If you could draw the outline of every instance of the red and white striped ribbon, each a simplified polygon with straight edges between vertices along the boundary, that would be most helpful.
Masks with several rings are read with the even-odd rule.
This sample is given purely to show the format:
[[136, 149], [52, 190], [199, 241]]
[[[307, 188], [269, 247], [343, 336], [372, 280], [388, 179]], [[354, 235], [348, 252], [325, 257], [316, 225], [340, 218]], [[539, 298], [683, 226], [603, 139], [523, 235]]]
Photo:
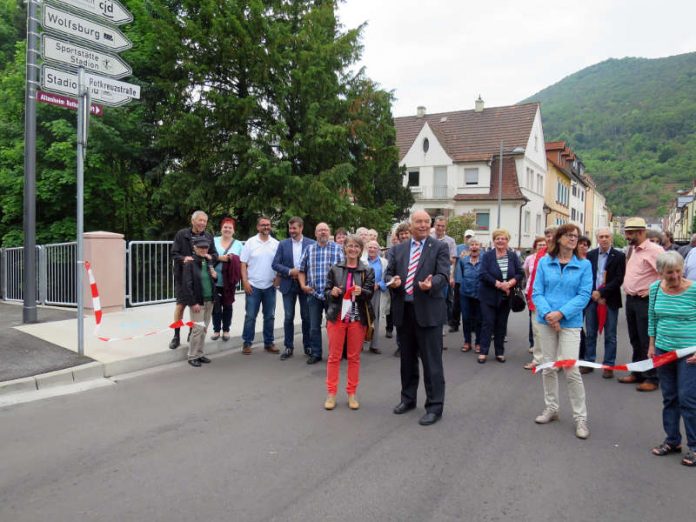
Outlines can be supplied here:
[[99, 336], [99, 331], [102, 321], [103, 314], [101, 308], [98, 289], [91, 265], [88, 261], [84, 262], [88, 275], [94, 312], [95, 326], [94, 335], [100, 340], [105, 342], [126, 341], [147, 337], [168, 331], [168, 330], [187, 326], [191, 328], [195, 325], [205, 326], [205, 323], [180, 320], [172, 323], [168, 327], [155, 330], [139, 335], [119, 338]]
[[627, 364], [611, 366], [587, 361], [570, 359], [544, 363], [535, 367], [532, 373], [540, 373], [542, 370], [552, 368], [561, 368], [586, 367], [615, 371], [634, 372], [643, 372], [668, 364], [681, 358], [696, 353], [696, 346], [671, 351], [654, 357], [653, 358]]

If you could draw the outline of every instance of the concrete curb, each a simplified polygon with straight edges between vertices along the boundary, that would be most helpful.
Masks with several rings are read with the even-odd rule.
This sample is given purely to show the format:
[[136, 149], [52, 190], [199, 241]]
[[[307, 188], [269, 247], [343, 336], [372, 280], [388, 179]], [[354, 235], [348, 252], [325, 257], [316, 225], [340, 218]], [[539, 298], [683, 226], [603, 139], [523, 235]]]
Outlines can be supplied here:
[[0, 396], [46, 389], [54, 387], [70, 385], [74, 383], [81, 383], [104, 378], [104, 364], [96, 362], [86, 364], [29, 377], [2, 382], [0, 382]]
[[[183, 346], [175, 350], [170, 350], [144, 356], [105, 363], [95, 362], [15, 380], [0, 382], [0, 396], [7, 396], [20, 393], [34, 392], [47, 389], [98, 380], [148, 369], [187, 360], [187, 346]], [[240, 350], [241, 346], [236, 346], [230, 343], [213, 342], [205, 345], [205, 354], [229, 353]]]

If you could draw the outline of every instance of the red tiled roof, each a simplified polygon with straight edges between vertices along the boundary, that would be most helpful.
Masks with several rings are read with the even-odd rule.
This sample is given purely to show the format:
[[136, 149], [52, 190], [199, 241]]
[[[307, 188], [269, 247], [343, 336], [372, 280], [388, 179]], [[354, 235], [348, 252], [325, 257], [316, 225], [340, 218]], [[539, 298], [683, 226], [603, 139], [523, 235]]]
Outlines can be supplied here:
[[[480, 112], [473, 110], [448, 112], [418, 116], [399, 117], [394, 119], [397, 133], [397, 144], [402, 160], [427, 121], [429, 126], [446, 152], [453, 161], [477, 161], [485, 155], [487, 159], [499, 153], [500, 141], [504, 141], [505, 150], [509, 151], [517, 147], [526, 148], [536, 114], [539, 109], [538, 103], [486, 108]], [[475, 155], [473, 160], [471, 155]]]
[[[504, 157], [503, 162], [503, 171], [502, 200], [522, 200], [527, 198], [522, 193], [519, 187], [515, 159], [512, 157]], [[457, 201], [497, 200], [498, 196], [499, 161], [499, 157], [495, 157], [492, 162], [491, 167], [491, 187], [489, 193], [479, 194], [457, 194], [453, 199]]]

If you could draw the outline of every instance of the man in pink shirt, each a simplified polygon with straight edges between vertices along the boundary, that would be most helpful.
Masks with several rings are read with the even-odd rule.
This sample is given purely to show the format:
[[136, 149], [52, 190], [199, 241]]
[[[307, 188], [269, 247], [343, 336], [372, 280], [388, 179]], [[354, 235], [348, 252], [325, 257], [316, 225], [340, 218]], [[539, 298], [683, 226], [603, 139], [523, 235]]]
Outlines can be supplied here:
[[[655, 243], [650, 242], [647, 238], [647, 228], [645, 220], [639, 217], [633, 217], [626, 220], [624, 228], [625, 232], [625, 237], [631, 248], [631, 252], [627, 257], [627, 262], [623, 286], [626, 297], [626, 317], [630, 342], [633, 349], [632, 362], [647, 359], [649, 342], [648, 327], [649, 286], [660, 277], [655, 264], [657, 256], [664, 251], [662, 247]], [[630, 375], [617, 379], [622, 383], [637, 383], [637, 391], [655, 391], [658, 386], [657, 370], [653, 369], [645, 372], [634, 372]]]

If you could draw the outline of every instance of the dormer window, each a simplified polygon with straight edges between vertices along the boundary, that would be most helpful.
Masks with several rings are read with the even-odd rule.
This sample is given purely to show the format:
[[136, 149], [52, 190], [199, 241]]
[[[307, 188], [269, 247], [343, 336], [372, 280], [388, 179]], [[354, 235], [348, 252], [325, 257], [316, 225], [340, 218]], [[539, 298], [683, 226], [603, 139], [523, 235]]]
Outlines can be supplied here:
[[428, 152], [429, 148], [429, 140], [428, 138], [424, 138], [422, 144], [423, 152], [426, 153]]

